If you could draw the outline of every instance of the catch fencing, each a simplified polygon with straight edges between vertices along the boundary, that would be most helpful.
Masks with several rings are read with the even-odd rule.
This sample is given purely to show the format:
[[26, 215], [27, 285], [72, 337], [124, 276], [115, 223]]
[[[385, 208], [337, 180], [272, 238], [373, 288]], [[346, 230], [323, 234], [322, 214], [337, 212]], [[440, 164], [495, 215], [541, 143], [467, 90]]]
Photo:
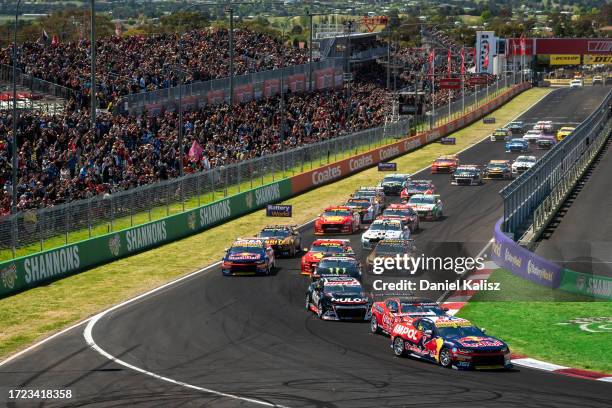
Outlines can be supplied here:
[[[69, 100], [74, 94], [74, 90], [63, 86], [28, 75], [18, 68], [17, 70], [16, 81], [18, 89], [26, 89], [33, 93], [43, 94]], [[13, 80], [13, 67], [5, 64], [0, 64], [0, 81], [12, 84]]]
[[[599, 138], [607, 138], [610, 133], [610, 127], [606, 125], [611, 119], [611, 112], [612, 92], [610, 92], [598, 108], [567, 137], [555, 146], [532, 167], [500, 191], [504, 204], [504, 212], [502, 230], [517, 240], [527, 231], [534, 221], [534, 215], [538, 209], [553, 192], [554, 197], [559, 197], [567, 192], [567, 182], [570, 179], [575, 182], [576, 166], [580, 167], [584, 164], [582, 159], [584, 155], [592, 156], [594, 150], [590, 147], [597, 143]], [[536, 222], [540, 230], [544, 217], [552, 210], [548, 209], [540, 209]]]

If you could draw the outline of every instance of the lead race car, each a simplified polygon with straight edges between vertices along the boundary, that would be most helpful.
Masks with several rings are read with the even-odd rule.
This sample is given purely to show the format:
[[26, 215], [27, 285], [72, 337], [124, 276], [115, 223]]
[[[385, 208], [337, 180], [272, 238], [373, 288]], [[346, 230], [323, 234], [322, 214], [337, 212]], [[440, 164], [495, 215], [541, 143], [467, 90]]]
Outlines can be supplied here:
[[326, 276], [311, 284], [308, 289], [306, 296], [306, 309], [315, 313], [321, 320], [352, 320], [369, 321], [371, 317], [371, 300], [365, 293], [361, 284], [357, 279], [350, 277], [330, 277]]
[[512, 368], [510, 351], [506, 343], [496, 338], [485, 335], [483, 330], [479, 329], [467, 320], [451, 316], [427, 316], [400, 322], [394, 325], [391, 334], [391, 347], [395, 355], [399, 357], [409, 355], [417, 358], [431, 361], [448, 368], [465, 369], [508, 369]]
[[267, 244], [265, 238], [238, 238], [226, 252], [222, 259], [221, 268], [223, 275], [254, 275], [259, 274], [270, 275], [275, 268], [275, 260], [273, 248]]

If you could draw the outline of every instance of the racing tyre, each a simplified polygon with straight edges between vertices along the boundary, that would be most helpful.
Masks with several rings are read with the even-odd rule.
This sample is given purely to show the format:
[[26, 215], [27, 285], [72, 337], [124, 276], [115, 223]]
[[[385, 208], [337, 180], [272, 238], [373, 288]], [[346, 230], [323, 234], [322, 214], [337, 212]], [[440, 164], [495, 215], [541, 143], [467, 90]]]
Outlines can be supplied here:
[[375, 316], [372, 316], [370, 323], [370, 327], [371, 331], [373, 334], [376, 334], [380, 333], [380, 329], [377, 323], [377, 320]]
[[449, 349], [445, 347], [443, 347], [440, 352], [439, 357], [439, 359], [440, 365], [446, 368], [450, 368], [452, 364], [452, 360], [451, 353]]
[[309, 294], [306, 295], [305, 306], [306, 310], [309, 311], [310, 309], [310, 298]]
[[392, 347], [394, 353], [397, 357], [401, 357], [405, 356], [404, 340], [400, 337], [396, 337], [393, 341]]
[[320, 299], [317, 304], [317, 310], [318, 310], [317, 314], [320, 319], [324, 318], [323, 317], [323, 310]]
[[443, 211], [440, 211], [437, 216], [437, 220], [441, 220], [443, 217]]
[[292, 246], [291, 250], [289, 251], [289, 255], [291, 258], [295, 257], [297, 250], [295, 247], [296, 246]]

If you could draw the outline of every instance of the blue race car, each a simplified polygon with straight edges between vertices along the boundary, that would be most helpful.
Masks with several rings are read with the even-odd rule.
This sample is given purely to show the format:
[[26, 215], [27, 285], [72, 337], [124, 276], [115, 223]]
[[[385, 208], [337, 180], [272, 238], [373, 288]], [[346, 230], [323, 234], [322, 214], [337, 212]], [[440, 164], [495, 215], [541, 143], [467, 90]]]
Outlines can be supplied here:
[[505, 144], [505, 152], [508, 153], [524, 153], [529, 151], [529, 143], [521, 138], [513, 138]]
[[425, 316], [401, 321], [395, 324], [391, 331], [391, 348], [397, 357], [408, 355], [418, 358], [432, 361], [448, 368], [465, 369], [508, 369], [512, 368], [510, 351], [506, 343], [496, 338], [485, 335], [483, 331], [467, 320], [451, 316]]
[[275, 268], [275, 262], [274, 251], [271, 245], [266, 242], [266, 238], [238, 238], [226, 252], [223, 258], [221, 267], [223, 275], [227, 276], [232, 275], [255, 275], [259, 274], [270, 275]]

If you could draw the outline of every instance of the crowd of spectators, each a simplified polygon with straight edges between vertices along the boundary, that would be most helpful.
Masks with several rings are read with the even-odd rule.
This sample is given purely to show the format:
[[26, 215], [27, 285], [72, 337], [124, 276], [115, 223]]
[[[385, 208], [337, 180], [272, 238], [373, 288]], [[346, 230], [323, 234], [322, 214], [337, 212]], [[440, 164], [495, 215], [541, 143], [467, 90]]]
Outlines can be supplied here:
[[[179, 176], [178, 118], [176, 113], [167, 111], [158, 116], [112, 116], [109, 112], [99, 115], [95, 132], [89, 129], [89, 110], [72, 106], [60, 115], [48, 116], [31, 112], [22, 114], [18, 123], [21, 142], [19, 152], [18, 210], [45, 207], [102, 194], [116, 192]], [[281, 137], [280, 126], [279, 96], [235, 105], [231, 111], [226, 104], [202, 106], [199, 110], [184, 113], [184, 167], [186, 172], [208, 169], [279, 151], [285, 149], [332, 138], [342, 134], [383, 124], [388, 107], [386, 90], [378, 84], [360, 79], [352, 87], [351, 96], [352, 108], [347, 116], [347, 98], [344, 90], [324, 90], [311, 93], [289, 94], [285, 95], [285, 134]], [[0, 197], [1, 213], [8, 214], [11, 202], [11, 155], [10, 144], [12, 120], [10, 114], [0, 115], [0, 181], [3, 187]], [[189, 154], [193, 146], [197, 146], [198, 155]]]
[[[149, 36], [110, 37], [98, 40], [96, 44], [97, 56], [97, 94], [100, 108], [106, 108], [122, 95], [176, 86], [180, 75], [184, 75], [183, 82], [221, 78], [229, 76], [229, 61], [228, 30], [224, 29], [191, 30], [183, 34], [161, 34]], [[77, 90], [77, 106], [87, 106], [90, 89], [90, 53], [88, 40], [76, 42], [58, 43], [30, 42], [20, 45], [18, 51], [18, 64], [26, 73], [38, 78]], [[308, 50], [285, 45], [279, 40], [267, 34], [244, 29], [234, 29], [234, 75], [278, 68], [284, 59], [285, 66], [308, 63]], [[12, 47], [0, 49], [0, 63], [12, 65]], [[178, 66], [185, 74], [180, 74], [174, 68]]]

